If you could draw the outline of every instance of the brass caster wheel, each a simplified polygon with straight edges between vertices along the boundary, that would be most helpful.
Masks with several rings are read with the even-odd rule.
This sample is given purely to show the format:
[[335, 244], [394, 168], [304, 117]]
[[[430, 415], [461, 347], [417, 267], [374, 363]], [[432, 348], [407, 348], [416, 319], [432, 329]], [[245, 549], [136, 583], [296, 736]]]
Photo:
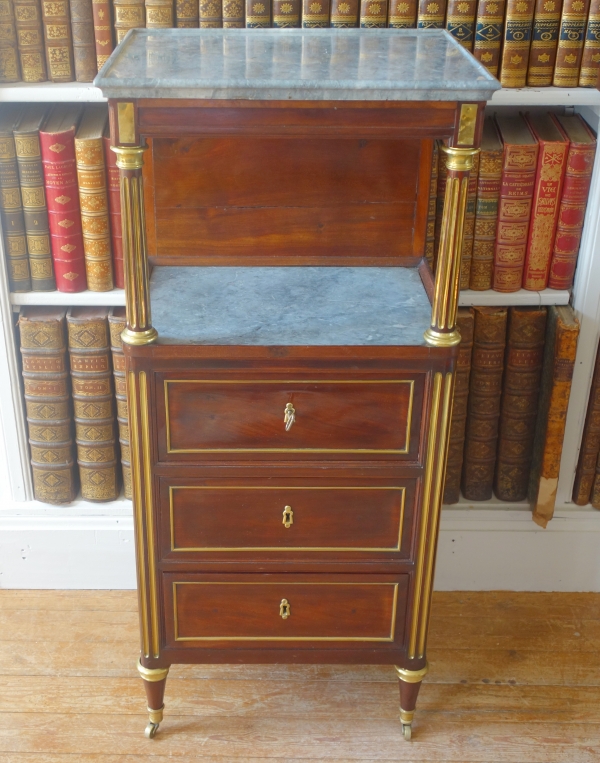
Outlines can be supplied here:
[[411, 725], [409, 724], [402, 724], [402, 732], [403, 736], [406, 741], [411, 741], [412, 732], [411, 731]]
[[153, 739], [154, 738], [159, 727], [158, 723], [149, 722], [145, 730], [145, 737], [149, 739]]

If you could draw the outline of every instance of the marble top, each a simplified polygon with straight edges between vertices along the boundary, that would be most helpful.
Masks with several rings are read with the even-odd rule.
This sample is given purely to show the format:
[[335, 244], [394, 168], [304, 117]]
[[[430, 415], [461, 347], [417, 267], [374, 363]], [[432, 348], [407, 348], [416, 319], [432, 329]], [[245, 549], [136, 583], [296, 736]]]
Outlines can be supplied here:
[[485, 101], [500, 87], [499, 82], [446, 31], [427, 29], [138, 29], [130, 31], [102, 68], [94, 82], [108, 98], [151, 98], [303, 100]]
[[339, 345], [424, 345], [423, 335], [430, 323], [431, 307], [417, 270], [412, 268], [374, 267], [187, 267], [163, 266], [154, 268], [150, 284], [152, 321], [159, 334], [158, 344], [249, 345]]

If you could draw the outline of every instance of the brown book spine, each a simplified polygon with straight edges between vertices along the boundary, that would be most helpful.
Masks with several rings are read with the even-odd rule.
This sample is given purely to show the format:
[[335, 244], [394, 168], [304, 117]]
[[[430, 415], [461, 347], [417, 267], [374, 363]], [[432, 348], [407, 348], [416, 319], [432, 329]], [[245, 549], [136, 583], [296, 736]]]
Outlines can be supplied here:
[[446, 10], [447, 0], [436, 0], [434, 3], [429, 0], [419, 0], [417, 18], [417, 28], [436, 28], [443, 29], [445, 24]]
[[502, 148], [494, 150], [486, 150], [482, 148], [479, 167], [472, 261], [469, 287], [473, 290], [487, 290], [492, 288], [494, 254], [501, 182], [503, 153]]
[[359, 14], [360, 28], [384, 28], [387, 26], [388, 4], [388, 0], [361, 0]]
[[475, 307], [474, 312], [475, 318], [473, 348], [465, 441], [462, 481], [462, 492], [466, 499], [479, 501], [491, 499], [495, 465], [506, 337], [507, 308]]
[[110, 0], [92, 0], [94, 44], [95, 46], [96, 66], [98, 71], [100, 70], [114, 49], [113, 38], [113, 30]]
[[470, 378], [474, 328], [474, 313], [472, 308], [459, 308], [457, 314], [457, 325], [461, 335], [456, 368], [454, 398], [450, 428], [448, 455], [443, 500], [444, 504], [449, 505], [458, 502], [460, 498], [460, 485], [463, 460]]
[[329, 27], [330, 11], [330, 0], [303, 0], [302, 5], [302, 28], [325, 28]]
[[527, 86], [550, 86], [552, 82], [557, 50], [562, 4], [562, 0], [536, 0], [534, 15], [527, 81]]
[[571, 306], [550, 306], [548, 314], [541, 387], [529, 487], [529, 499], [535, 522], [544, 528], [553, 515], [554, 510], [569, 399], [580, 327]]
[[44, 44], [44, 37], [41, 12], [40, 0], [14, 0], [14, 8], [17, 33], [17, 40], [23, 81], [27, 83], [43, 82], [47, 80], [47, 73]]
[[493, 76], [498, 76], [500, 57], [503, 35], [505, 0], [479, 0], [476, 17], [475, 28], [475, 37], [473, 51], [475, 58], [481, 62]]
[[[175, 0], [175, 22], [177, 28], [199, 28], [199, 4], [198, 0]], [[239, 4], [238, 0], [234, 0], [231, 4]]]
[[271, 13], [272, 7], [271, 0], [246, 0], [245, 19], [245, 24], [246, 28], [271, 28]]
[[503, 87], [525, 87], [526, 83], [532, 31], [535, 0], [507, 0], [506, 16], [499, 78]]
[[221, 28], [223, 25], [223, 11], [222, 0], [200, 0], [199, 7], [199, 24], [200, 28]]
[[553, 85], [559, 87], [577, 87], [579, 82], [579, 74], [582, 59], [587, 17], [590, 5], [590, 0], [564, 0], [560, 22], [560, 28], [554, 73]]
[[446, 20], [446, 30], [456, 39], [469, 51], [473, 51], [476, 12], [477, 8], [477, 4], [476, 0], [448, 0]]
[[[146, 18], [146, 27], [150, 29], [165, 28], [174, 28], [174, 15], [173, 0], [145, 0]], [[205, 1], [200, 3], [200, 17], [202, 20], [202, 6], [211, 2], [211, 0]], [[221, 5], [216, 0], [211, 5]]]
[[114, 14], [114, 23], [116, 42], [117, 44], [121, 42], [129, 30], [133, 28], [146, 28], [146, 12], [144, 0], [113, 0]]
[[[243, 0], [223, 0], [223, 28], [245, 28], [244, 4]], [[327, 2], [327, 8], [329, 8], [329, 4]]]
[[70, 0], [71, 25], [73, 42], [73, 52], [76, 82], [92, 82], [98, 71], [96, 53], [92, 0]]
[[69, 308], [67, 315], [68, 339], [76, 432], [77, 459], [78, 463], [82, 498], [86, 500], [97, 501], [115, 500], [119, 494], [120, 485], [114, 421], [112, 370], [108, 325], [108, 308]]
[[130, 442], [127, 401], [125, 360], [121, 335], [126, 326], [126, 316], [124, 307], [111, 308], [108, 319], [110, 333], [117, 414], [124, 493], [125, 498], [132, 499], [131, 467]]
[[467, 200], [463, 233], [463, 241], [461, 253], [461, 266], [460, 289], [468, 289], [470, 284], [472, 257], [473, 253], [475, 220], [477, 197], [477, 192], [479, 165], [479, 155], [475, 155], [473, 163], [473, 166], [470, 172]]
[[272, 23], [272, 28], [295, 28], [300, 27], [301, 4], [299, 0], [273, 0], [272, 5], [273, 12]]
[[433, 273], [434, 265], [435, 228], [438, 186], [439, 144], [438, 141], [433, 140], [432, 163], [430, 185], [429, 202], [425, 251], [425, 257]]
[[330, 26], [334, 28], [351, 28], [358, 27], [359, 7], [359, 0], [331, 0], [331, 9]]
[[17, 40], [16, 26], [12, 3], [8, 0], [0, 0], [0, 83], [5, 83], [18, 82], [21, 78]]
[[49, 81], [56, 82], [70, 82], [75, 80], [73, 56], [73, 43], [68, 0], [42, 0], [42, 18], [44, 29], [44, 38]]
[[527, 497], [540, 388], [546, 324], [546, 307], [513, 307], [509, 309], [508, 331], [504, 383], [501, 406], [499, 439], [494, 487], [495, 494], [501, 501], [521, 501]]
[[65, 326], [65, 308], [52, 308], [28, 307], [22, 309], [19, 321], [25, 400], [28, 426], [35, 499], [43, 502], [55, 504], [67, 503], [75, 499], [77, 492], [76, 474], [73, 455], [71, 392], [66, 355]]
[[577, 505], [585, 505], [589, 502], [595, 475], [596, 465], [600, 449], [600, 352], [597, 352], [582, 438], [572, 497], [573, 502]]
[[580, 87], [597, 87], [600, 68], [600, 0], [591, 0], [587, 23], [580, 71], [579, 82]]
[[116, 154], [110, 149], [111, 141], [108, 128], [103, 140], [104, 142], [105, 160], [107, 171], [108, 197], [110, 214], [110, 225], [115, 287], [124, 289], [124, 267], [120, 192], [120, 173], [116, 163]]
[[390, 0], [388, 18], [388, 28], [416, 28], [417, 22], [417, 16], [418, 4], [417, 0]]

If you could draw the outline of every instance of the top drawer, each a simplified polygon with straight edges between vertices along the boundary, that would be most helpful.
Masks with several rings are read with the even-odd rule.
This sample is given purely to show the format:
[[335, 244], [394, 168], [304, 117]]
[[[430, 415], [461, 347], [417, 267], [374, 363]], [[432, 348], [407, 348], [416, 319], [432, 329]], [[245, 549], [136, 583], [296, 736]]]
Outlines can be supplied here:
[[412, 374], [396, 378], [343, 380], [265, 379], [251, 380], [176, 378], [158, 377], [159, 436], [159, 456], [161, 461], [186, 461], [231, 455], [237, 458], [320, 457], [344, 458], [351, 456], [417, 460], [419, 449], [419, 434], [425, 374]]

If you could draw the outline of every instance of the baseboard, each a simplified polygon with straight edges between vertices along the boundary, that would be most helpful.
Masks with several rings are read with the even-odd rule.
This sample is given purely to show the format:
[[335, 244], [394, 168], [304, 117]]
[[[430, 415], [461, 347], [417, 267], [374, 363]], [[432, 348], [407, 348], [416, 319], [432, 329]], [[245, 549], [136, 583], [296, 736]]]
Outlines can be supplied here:
[[[445, 508], [442, 517], [435, 584], [437, 590], [600, 591], [600, 556], [598, 552], [600, 525], [600, 512], [585, 510], [559, 512], [546, 530], [539, 528], [524, 510], [474, 510]], [[135, 587], [134, 539], [130, 503], [122, 501], [107, 515], [88, 516], [81, 516], [76, 505], [65, 509], [19, 504], [19, 511], [0, 512], [0, 588], [45, 589], [130, 589]]]

